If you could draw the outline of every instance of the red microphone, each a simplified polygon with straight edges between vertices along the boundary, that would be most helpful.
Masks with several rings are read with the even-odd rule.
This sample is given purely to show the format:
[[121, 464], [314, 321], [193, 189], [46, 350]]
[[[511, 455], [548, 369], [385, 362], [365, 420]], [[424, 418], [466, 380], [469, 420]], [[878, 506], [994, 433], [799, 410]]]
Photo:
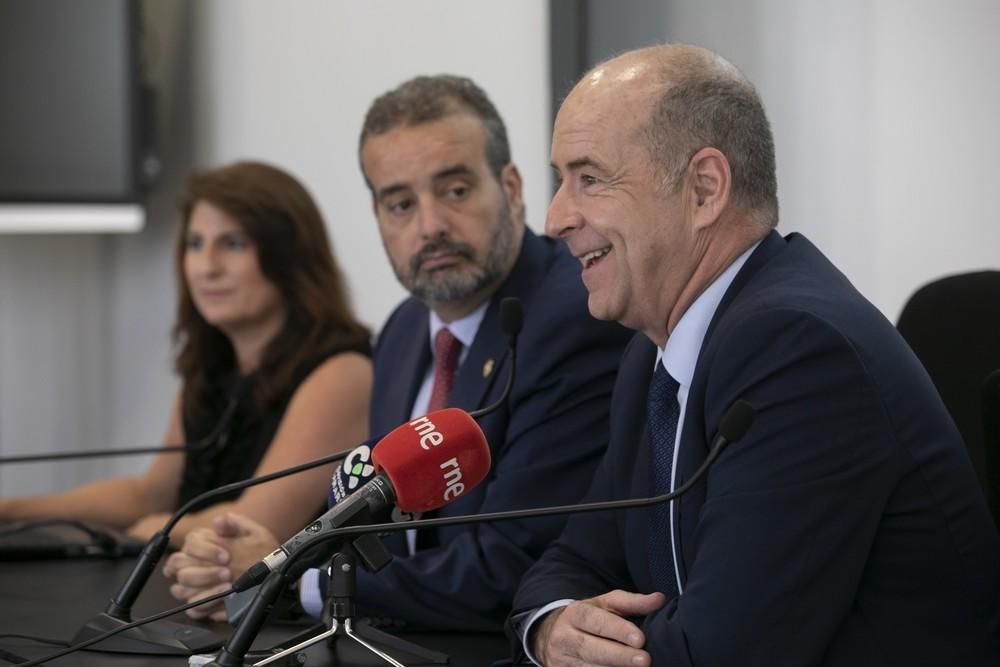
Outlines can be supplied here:
[[424, 512], [439, 508], [461, 496], [484, 479], [491, 466], [490, 451], [484, 435], [478, 425], [468, 413], [458, 408], [447, 408], [425, 415], [396, 428], [373, 449], [372, 456], [377, 472], [385, 474], [395, 492], [395, 504], [404, 512]]
[[[483, 480], [490, 469], [491, 455], [485, 436], [473, 418], [462, 409], [450, 408], [430, 413], [396, 428], [382, 439], [371, 451], [377, 475], [249, 569], [234, 582], [233, 590], [239, 592], [260, 583], [271, 572], [275, 570], [306, 542], [320, 535], [341, 527], [369, 523], [375, 515], [395, 505], [405, 512], [424, 512], [439, 508], [462, 496]], [[307, 560], [316, 560], [325, 554], [319, 554]]]

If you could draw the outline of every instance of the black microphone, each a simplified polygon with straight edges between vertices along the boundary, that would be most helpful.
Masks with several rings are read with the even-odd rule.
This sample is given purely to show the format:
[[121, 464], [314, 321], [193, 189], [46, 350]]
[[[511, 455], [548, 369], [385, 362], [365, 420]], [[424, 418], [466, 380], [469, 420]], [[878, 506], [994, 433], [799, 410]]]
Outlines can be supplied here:
[[515, 297], [506, 297], [501, 300], [499, 308], [499, 315], [501, 330], [510, 340], [510, 344], [512, 347], [516, 346], [516, 340], [523, 326], [523, 309], [519, 298]]
[[501, 300], [499, 308], [499, 319], [502, 332], [508, 337], [508, 344], [510, 355], [510, 369], [505, 387], [500, 396], [493, 404], [469, 413], [472, 417], [477, 419], [496, 411], [507, 401], [515, 379], [516, 354], [517, 340], [523, 325], [523, 311], [520, 299], [515, 297], [507, 297]]
[[18, 464], [79, 459], [170, 453], [183, 453], [196, 451], [214, 446], [223, 446], [227, 435], [226, 431], [237, 409], [239, 396], [238, 391], [231, 398], [219, 419], [210, 432], [201, 438], [188, 443], [117, 449], [103, 449], [83, 451], [68, 451], [34, 455], [21, 455], [0, 457], [0, 464]]

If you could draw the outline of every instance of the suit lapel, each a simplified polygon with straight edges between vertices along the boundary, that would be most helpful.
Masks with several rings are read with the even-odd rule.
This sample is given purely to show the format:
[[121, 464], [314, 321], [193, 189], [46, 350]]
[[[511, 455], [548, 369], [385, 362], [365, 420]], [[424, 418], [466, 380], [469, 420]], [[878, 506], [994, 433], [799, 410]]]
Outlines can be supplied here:
[[[755, 274], [788, 244], [776, 231], [772, 231], [762, 239], [759, 245], [749, 257], [739, 271], [720, 302], [705, 335], [701, 348], [704, 349], [713, 332], [716, 325], [722, 315]], [[694, 377], [698, 377], [698, 369], [696, 369]]]
[[[715, 433], [707, 433], [704, 401], [707, 376], [703, 352], [706, 348], [718, 322], [754, 275], [786, 246], [786, 241], [776, 231], [771, 231], [746, 261], [727, 290], [714, 314], [703, 341], [686, 403], [680, 450], [678, 456], [676, 487], [684, 483], [704, 461]], [[674, 521], [676, 542], [675, 549], [682, 582], [686, 582], [686, 566], [694, 560], [694, 536], [701, 509], [705, 502], [706, 486], [704, 481], [691, 489], [675, 504]]]
[[493, 299], [489, 305], [466, 357], [458, 371], [448, 404], [469, 411], [484, 407], [486, 397], [508, 353], [506, 337], [500, 332], [498, 312], [498, 299]]
[[[649, 496], [651, 492], [650, 466], [651, 458], [646, 416], [648, 391], [657, 351], [656, 347], [645, 335], [637, 334], [623, 360], [619, 373], [621, 378], [629, 378], [623, 387], [635, 388], [634, 392], [617, 400], [614, 407], [618, 414], [614, 422], [622, 425], [620, 432], [613, 426], [611, 446], [621, 452], [617, 442], [634, 444], [633, 455], [621, 457], [617, 464], [623, 473], [631, 466], [631, 475], [620, 474], [617, 468], [613, 479], [622, 480], [623, 486], [615, 490], [614, 497], [624, 498]], [[653, 508], [623, 512], [625, 543], [634, 547], [627, 549], [626, 556], [638, 590], [647, 591], [652, 590], [652, 578], [650, 570], [650, 557], [652, 545], [652, 530], [659, 529], [653, 526]]]

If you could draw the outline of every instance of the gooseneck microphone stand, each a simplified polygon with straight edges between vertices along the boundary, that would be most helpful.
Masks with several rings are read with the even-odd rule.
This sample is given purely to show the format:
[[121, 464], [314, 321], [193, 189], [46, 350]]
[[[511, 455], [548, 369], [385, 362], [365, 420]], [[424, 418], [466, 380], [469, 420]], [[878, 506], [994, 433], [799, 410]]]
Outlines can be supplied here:
[[[169, 545], [169, 533], [184, 514], [223, 492], [223, 490], [238, 485], [228, 485], [196, 497], [177, 510], [163, 528], [153, 535], [143, 548], [125, 582], [103, 611], [83, 625], [70, 643], [85, 642], [132, 623], [132, 607]], [[224, 640], [212, 631], [165, 620], [160, 623], [140, 626], [125, 630], [99, 645], [96, 650], [118, 652], [184, 655], [218, 648]], [[236, 411], [238, 402], [235, 394], [230, 400], [222, 416], [209, 434], [195, 443], [194, 447], [223, 446], [228, 435], [229, 425]]]
[[[440, 527], [455, 525], [471, 525], [497, 521], [647, 507], [666, 502], [681, 496], [700, 481], [727, 445], [742, 438], [756, 417], [755, 409], [746, 400], [736, 400], [720, 421], [719, 430], [705, 459], [696, 471], [674, 491], [656, 496], [485, 513], [477, 515], [422, 519], [408, 522], [373, 524], [366, 521], [359, 521], [318, 532], [299, 546], [278, 568], [267, 576], [244, 619], [218, 656], [217, 660], [205, 667], [243, 667], [246, 653], [261, 627], [268, 611], [285, 586], [296, 578], [305, 568], [296, 564], [309, 559], [309, 554], [319, 553], [323, 545], [332, 542], [339, 545], [364, 534], [405, 531], [411, 528]], [[338, 620], [329, 630], [292, 648], [298, 650], [321, 639], [336, 636], [342, 620], [347, 631], [349, 616], [345, 607], [331, 616]], [[389, 664], [395, 667], [406, 667], [390, 659]], [[254, 667], [262, 667], [266, 662], [255, 663]], [[296, 577], [290, 577], [285, 573], [296, 572]], [[290, 649], [274, 656], [288, 654]], [[346, 618], [337, 619], [337, 613]]]
[[[219, 487], [193, 498], [175, 512], [167, 523], [147, 542], [125, 582], [102, 613], [89, 620], [78, 632], [71, 642], [79, 643], [131, 623], [131, 610], [137, 598], [169, 546], [169, 533], [180, 519], [190, 511], [207, 503], [214, 498], [343, 459], [347, 453], [337, 453], [265, 475]], [[210, 631], [170, 621], [139, 628], [115, 635], [111, 641], [101, 642], [94, 650], [117, 652], [186, 655], [214, 650], [223, 644], [223, 639]]]

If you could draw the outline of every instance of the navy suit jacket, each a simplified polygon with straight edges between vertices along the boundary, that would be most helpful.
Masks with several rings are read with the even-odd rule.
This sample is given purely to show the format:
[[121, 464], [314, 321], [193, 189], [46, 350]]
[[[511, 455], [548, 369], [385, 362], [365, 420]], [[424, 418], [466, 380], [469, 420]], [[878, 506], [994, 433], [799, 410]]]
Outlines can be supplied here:
[[[655, 666], [764, 665], [772, 666], [837, 665], [996, 665], [998, 660], [1000, 546], [959, 434], [923, 368], [893, 328], [803, 236], [771, 233], [752, 254], [723, 298], [706, 335], [689, 392], [679, 452], [677, 485], [684, 482], [705, 458], [723, 413], [740, 397], [754, 405], [758, 416], [745, 437], [725, 450], [703, 480], [673, 507], [684, 593], [640, 622]], [[650, 531], [669, 528], [652, 525], [652, 509], [573, 517], [561, 538], [526, 576], [514, 602], [513, 630], [521, 631], [528, 612], [560, 598], [582, 599], [616, 589], [651, 593], [650, 558]], [[587, 498], [594, 500], [650, 495], [644, 404], [657, 350], [645, 336], [636, 336], [626, 353], [613, 395], [611, 444]]]
[[[509, 296], [521, 298], [524, 324], [518, 342], [516, 379], [506, 406], [479, 420], [491, 449], [492, 468], [484, 481], [456, 501], [437, 511], [434, 516], [451, 516], [575, 502], [583, 496], [607, 445], [609, 401], [617, 366], [632, 333], [616, 324], [596, 321], [589, 314], [578, 261], [560, 243], [526, 230], [520, 254], [509, 277], [492, 298], [464, 362], [459, 369], [448, 403], [470, 411], [493, 403], [501, 394], [509, 373], [508, 342], [498, 323], [499, 300]], [[431, 537], [437, 546], [406, 555], [402, 533], [385, 538], [399, 555], [379, 573], [359, 572], [356, 603], [367, 614], [392, 618], [430, 629], [501, 631], [521, 576], [563, 529], [564, 517], [437, 529]], [[413, 404], [431, 361], [428, 309], [412, 297], [395, 310], [380, 333], [374, 356], [375, 377], [370, 410], [370, 433], [384, 433], [409, 420]]]

